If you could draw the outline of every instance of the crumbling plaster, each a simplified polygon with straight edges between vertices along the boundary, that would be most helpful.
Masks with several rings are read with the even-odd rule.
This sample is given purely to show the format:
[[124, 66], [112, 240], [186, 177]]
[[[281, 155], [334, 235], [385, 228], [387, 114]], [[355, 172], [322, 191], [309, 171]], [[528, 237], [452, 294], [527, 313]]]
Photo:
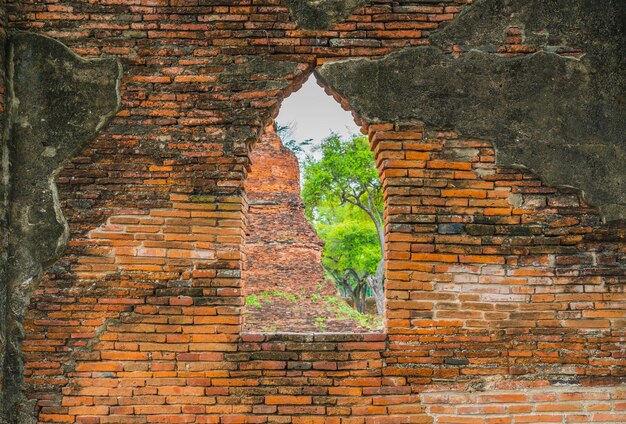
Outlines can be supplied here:
[[360, 7], [368, 3], [367, 0], [285, 0], [289, 7], [291, 15], [300, 28], [311, 30], [316, 30], [327, 29], [334, 23], [342, 21]]
[[[422, 122], [438, 128], [450, 128], [467, 135], [489, 139], [496, 144], [498, 165], [523, 165], [535, 171], [547, 184], [572, 186], [582, 189], [587, 201], [599, 208], [608, 221], [626, 218], [626, 107], [624, 97], [626, 90], [626, 60], [623, 54], [626, 44], [624, 2], [611, 0], [567, 2], [536, 0], [524, 1], [482, 0], [467, 9], [454, 22], [431, 37], [434, 45], [404, 49], [377, 60], [360, 59], [327, 63], [316, 71], [323, 83], [348, 101], [354, 112], [368, 122]], [[538, 53], [517, 57], [503, 57], [494, 53], [504, 42], [505, 32], [510, 26], [524, 29], [527, 44], [542, 47]], [[579, 59], [561, 56], [557, 52], [561, 46], [581, 49], [583, 56]], [[454, 44], [464, 52], [457, 57], [448, 53]]]
[[32, 407], [21, 410], [26, 404], [19, 389], [22, 379], [21, 342], [23, 338], [23, 318], [37, 279], [48, 265], [52, 263], [62, 254], [69, 236], [69, 230], [60, 208], [54, 179], [71, 158], [77, 154], [96, 135], [118, 110], [120, 103], [118, 87], [122, 71], [118, 61], [110, 59], [85, 60], [76, 55], [64, 45], [50, 38], [29, 33], [14, 33], [9, 38], [7, 83], [8, 87], [8, 106], [5, 137], [9, 162], [4, 177], [8, 187], [8, 203], [6, 219], [8, 226], [6, 280], [2, 284], [6, 299], [2, 317], [5, 344], [2, 363], [4, 375], [2, 405], [8, 422], [28, 422]]

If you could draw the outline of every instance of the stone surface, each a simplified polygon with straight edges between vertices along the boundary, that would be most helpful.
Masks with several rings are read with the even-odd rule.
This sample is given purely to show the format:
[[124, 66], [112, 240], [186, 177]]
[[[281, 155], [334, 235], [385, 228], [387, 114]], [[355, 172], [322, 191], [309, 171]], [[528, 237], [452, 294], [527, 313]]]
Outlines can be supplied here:
[[[8, 169], [8, 153], [4, 134], [5, 126], [4, 117], [6, 93], [6, 34], [7, 19], [5, 2], [1, 1], [0, 6], [0, 113], [3, 117], [0, 120], [0, 134], [2, 134], [0, 141], [0, 364], [4, 363], [5, 335], [5, 323], [3, 318], [6, 312], [6, 297], [5, 284], [6, 278], [5, 269], [7, 257], [7, 245], [8, 239], [6, 218], [8, 190], [8, 182], [4, 176], [8, 175], [4, 172]], [[3, 392], [4, 380], [4, 374], [0, 368], [0, 397]]]
[[32, 405], [23, 403], [19, 390], [22, 378], [21, 342], [23, 338], [22, 320], [37, 280], [43, 270], [62, 254], [69, 236], [68, 227], [60, 208], [54, 179], [69, 160], [91, 141], [116, 112], [120, 102], [117, 86], [121, 75], [121, 68], [116, 60], [84, 60], [60, 43], [50, 38], [29, 33], [15, 33], [9, 39], [9, 98], [7, 143], [10, 162], [8, 170], [9, 189], [8, 200], [8, 251], [6, 293], [8, 303], [4, 319], [6, 324], [6, 355], [3, 363], [5, 378], [3, 405], [9, 421], [26, 422], [31, 413]]
[[312, 30], [316, 30], [327, 29], [334, 23], [342, 21], [360, 7], [366, 4], [368, 0], [286, 0], [292, 15], [300, 28]]
[[[536, 172], [550, 185], [569, 185], [582, 189], [587, 200], [600, 208], [607, 220], [625, 219], [626, 214], [626, 106], [622, 95], [626, 90], [626, 60], [623, 54], [626, 44], [624, 2], [608, 0], [567, 3], [555, 1], [509, 1], [488, 0], [475, 3], [452, 24], [430, 37], [439, 47], [421, 47], [403, 50], [379, 60], [357, 60], [325, 64], [317, 73], [330, 88], [346, 99], [357, 114], [370, 122], [419, 121], [441, 128], [452, 128], [462, 133], [493, 140], [496, 145], [498, 165], [525, 165]], [[505, 32], [508, 27], [525, 28], [525, 42], [540, 47], [541, 51], [519, 57], [503, 57], [492, 53], [505, 41]], [[579, 60], [557, 54], [560, 48], [579, 48], [584, 56]], [[453, 57], [440, 48], [458, 44], [465, 52], [458, 57]]]

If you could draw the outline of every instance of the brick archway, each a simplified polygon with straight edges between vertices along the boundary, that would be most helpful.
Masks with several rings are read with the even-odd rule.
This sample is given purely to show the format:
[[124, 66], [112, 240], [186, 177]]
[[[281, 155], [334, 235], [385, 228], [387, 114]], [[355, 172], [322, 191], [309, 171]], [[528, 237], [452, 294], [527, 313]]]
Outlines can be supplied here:
[[[453, 132], [398, 122], [373, 122], [367, 127], [383, 178], [387, 202], [387, 335], [339, 336], [241, 335], [241, 253], [246, 205], [241, 195], [249, 146], [270, 120], [283, 95], [318, 63], [357, 57], [377, 57], [405, 47], [428, 44], [430, 32], [455, 18], [465, 2], [378, 2], [366, 5], [327, 31], [299, 30], [283, 2], [207, 5], [202, 2], [8, 2], [8, 30], [31, 30], [57, 37], [86, 57], [117, 56], [123, 62], [122, 109], [102, 136], [79, 155], [59, 178], [60, 194], [72, 233], [66, 256], [47, 272], [32, 300], [25, 323], [25, 389], [41, 422], [107, 423], [189, 422], [378, 423], [442, 422], [623, 421], [624, 276], [624, 223], [602, 224], [598, 211], [584, 203], [576, 189], [549, 187], [527, 170], [496, 167], [492, 142]], [[504, 54], [523, 54], [533, 49], [512, 33]]]

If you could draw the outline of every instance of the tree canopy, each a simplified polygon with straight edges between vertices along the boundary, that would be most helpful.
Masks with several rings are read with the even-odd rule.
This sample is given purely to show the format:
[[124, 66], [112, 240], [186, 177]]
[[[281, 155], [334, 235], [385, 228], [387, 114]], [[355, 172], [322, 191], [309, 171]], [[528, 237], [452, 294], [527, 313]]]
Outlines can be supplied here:
[[325, 210], [323, 213], [325, 221], [316, 223], [316, 228], [320, 237], [326, 241], [323, 253], [323, 263], [326, 269], [330, 269], [341, 272], [346, 269], [351, 268], [360, 275], [375, 274], [381, 254], [376, 227], [367, 215], [353, 206], [347, 204], [333, 208], [333, 212]]
[[310, 156], [305, 160], [303, 177], [304, 181], [302, 196], [310, 218], [315, 220], [313, 214], [317, 213], [320, 206], [325, 205], [342, 205], [348, 203], [360, 208], [369, 214], [373, 213], [376, 221], [382, 222], [382, 194], [381, 185], [373, 154], [370, 150], [368, 138], [364, 136], [356, 136], [348, 140], [343, 140], [336, 134], [332, 134], [324, 140], [319, 148], [321, 159], [317, 160]]

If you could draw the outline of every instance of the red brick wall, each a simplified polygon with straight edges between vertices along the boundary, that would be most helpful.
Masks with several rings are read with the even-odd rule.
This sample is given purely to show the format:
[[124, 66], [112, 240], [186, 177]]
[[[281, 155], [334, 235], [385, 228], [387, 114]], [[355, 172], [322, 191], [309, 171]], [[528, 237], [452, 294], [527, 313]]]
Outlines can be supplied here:
[[559, 382], [588, 381], [598, 374], [618, 382], [623, 375], [624, 301], [624, 240], [626, 229], [625, 225], [601, 226], [598, 214], [584, 202], [575, 189], [545, 187], [530, 171], [498, 167], [494, 165], [495, 153], [490, 142], [465, 138], [452, 132], [441, 132], [397, 124], [370, 127], [370, 135], [382, 175], [387, 203], [387, 325], [392, 353], [387, 362], [397, 373], [425, 381], [435, 377], [446, 378], [505, 375], [525, 375]]
[[[280, 139], [270, 125], [260, 140], [255, 144], [251, 153], [252, 167], [245, 184], [249, 208], [245, 248], [246, 254], [246, 273], [245, 280], [247, 293], [256, 293], [268, 290], [279, 290], [292, 294], [299, 294], [303, 291], [314, 291], [317, 284], [325, 282], [321, 263], [321, 255], [323, 244], [313, 227], [306, 221], [303, 203], [300, 195], [299, 166], [296, 156], [287, 148], [283, 146]], [[334, 294], [334, 291], [325, 290], [324, 294]]]
[[114, 423], [178, 422], [393, 423], [426, 422], [484, 423], [622, 421], [625, 402], [624, 378], [624, 225], [602, 225], [596, 211], [584, 204], [576, 190], [546, 187], [529, 171], [497, 168], [490, 142], [393, 123], [368, 127], [386, 191], [387, 241], [387, 331], [385, 335], [241, 335], [243, 247], [247, 205], [243, 191], [249, 147], [275, 115], [279, 102], [302, 82], [315, 63], [337, 58], [381, 55], [401, 47], [427, 43], [428, 32], [453, 18], [462, 2], [374, 2], [327, 32], [298, 31], [279, 1], [134, 1], [100, 0], [85, 2], [13, 0], [8, 5], [10, 27], [54, 36], [86, 56], [116, 55], [124, 65], [123, 108], [101, 136], [75, 159], [58, 180], [64, 211], [73, 234], [66, 255], [50, 269], [33, 298], [25, 326], [26, 391], [36, 402], [40, 422]]

